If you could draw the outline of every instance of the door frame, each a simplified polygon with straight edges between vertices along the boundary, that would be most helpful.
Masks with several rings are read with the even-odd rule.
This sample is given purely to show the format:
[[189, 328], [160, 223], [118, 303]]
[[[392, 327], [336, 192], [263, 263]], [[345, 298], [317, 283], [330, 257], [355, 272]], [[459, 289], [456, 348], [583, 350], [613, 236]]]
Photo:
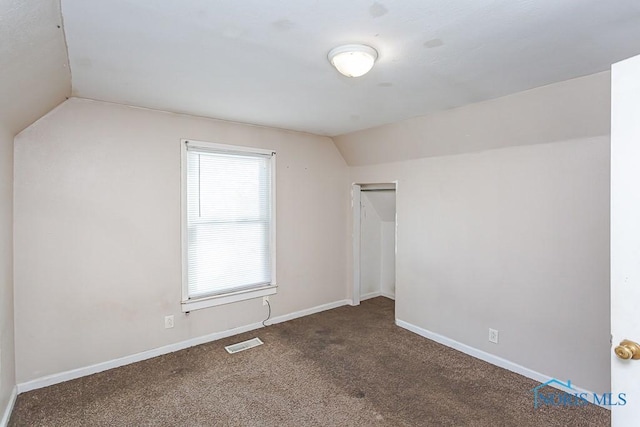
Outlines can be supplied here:
[[394, 234], [396, 256], [394, 260], [396, 267], [396, 292], [397, 290], [397, 229], [398, 225], [397, 214], [398, 180], [393, 181], [374, 183], [352, 183], [351, 194], [352, 220], [352, 269], [353, 273], [352, 278], [352, 292], [351, 305], [356, 306], [360, 304], [361, 282], [361, 273], [360, 269], [361, 257], [361, 191], [389, 190], [394, 190], [396, 197], [395, 231]]

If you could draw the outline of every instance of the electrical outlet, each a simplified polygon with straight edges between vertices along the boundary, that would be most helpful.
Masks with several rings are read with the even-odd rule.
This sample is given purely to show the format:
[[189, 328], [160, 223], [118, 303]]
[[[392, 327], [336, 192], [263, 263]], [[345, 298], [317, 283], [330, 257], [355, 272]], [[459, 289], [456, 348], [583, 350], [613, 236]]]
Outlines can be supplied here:
[[174, 326], [174, 316], [172, 315], [167, 315], [169, 316], [165, 316], [164, 320], [165, 324], [165, 328], [173, 328]]
[[493, 343], [498, 344], [498, 340], [499, 334], [498, 330], [493, 329], [489, 328], [489, 341]]
[[263, 306], [267, 306], [269, 301], [269, 296], [263, 296]]

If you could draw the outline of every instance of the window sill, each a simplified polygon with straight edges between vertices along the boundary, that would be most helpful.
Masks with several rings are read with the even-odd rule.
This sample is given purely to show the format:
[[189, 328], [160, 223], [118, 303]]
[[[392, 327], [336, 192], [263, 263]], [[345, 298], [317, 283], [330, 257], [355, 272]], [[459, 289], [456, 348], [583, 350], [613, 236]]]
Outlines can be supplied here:
[[270, 285], [258, 288], [239, 291], [184, 301], [182, 303], [182, 312], [188, 312], [200, 309], [251, 299], [259, 298], [270, 295], [276, 294], [277, 290], [277, 285]]

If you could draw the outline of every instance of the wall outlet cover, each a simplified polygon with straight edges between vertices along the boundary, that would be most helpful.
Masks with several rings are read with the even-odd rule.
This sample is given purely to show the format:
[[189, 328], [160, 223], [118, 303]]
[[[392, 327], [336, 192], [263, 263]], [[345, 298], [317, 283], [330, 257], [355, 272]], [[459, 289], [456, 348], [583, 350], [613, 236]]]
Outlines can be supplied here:
[[169, 316], [165, 316], [164, 321], [165, 319], [165, 328], [173, 328], [174, 326], [174, 316], [172, 315], [167, 315]]
[[499, 335], [498, 330], [492, 329], [490, 327], [489, 332], [489, 341], [493, 343], [498, 344], [498, 339]]

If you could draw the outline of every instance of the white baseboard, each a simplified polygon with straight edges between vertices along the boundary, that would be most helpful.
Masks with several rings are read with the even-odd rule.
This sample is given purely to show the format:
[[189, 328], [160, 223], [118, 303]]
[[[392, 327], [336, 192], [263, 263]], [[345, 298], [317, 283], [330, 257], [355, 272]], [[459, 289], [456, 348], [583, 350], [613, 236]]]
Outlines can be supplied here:
[[395, 296], [394, 294], [382, 291], [383, 292], [378, 291], [369, 293], [360, 296], [360, 301], [362, 301], [373, 298], [382, 296], [390, 299], [395, 300]]
[[377, 291], [375, 292], [371, 292], [360, 296], [360, 301], [362, 301], [373, 298], [378, 297], [382, 295], [381, 292]]
[[18, 392], [17, 391], [17, 387], [14, 387], [10, 396], [9, 400], [5, 409], [2, 417], [0, 420], [0, 427], [5, 427], [7, 426], [10, 419], [17, 396]]
[[257, 329], [263, 326], [260, 322], [252, 324], [187, 340], [115, 359], [59, 373], [49, 375], [22, 383], [17, 384], [18, 394], [86, 376], [155, 357], [198, 345]]
[[306, 309], [302, 310], [288, 314], [279, 316], [272, 318], [266, 322], [267, 326], [273, 324], [280, 323], [302, 317], [329, 310], [343, 306], [352, 304], [352, 301], [347, 299], [343, 300], [337, 301]]
[[[84, 367], [49, 375], [22, 383], [17, 385], [17, 392], [21, 393], [41, 388], [126, 365], [184, 349], [261, 328], [263, 327], [262, 322], [258, 322], [229, 330], [213, 333], [138, 353]], [[275, 317], [268, 320], [266, 324], [270, 325], [279, 323], [346, 305], [352, 304], [350, 300], [341, 300]]]
[[[433, 341], [494, 365], [542, 383], [552, 380], [554, 378], [549, 376], [535, 371], [510, 361], [478, 349], [472, 347], [441, 335], [427, 330], [396, 318], [396, 325]], [[572, 388], [579, 393], [586, 393], [592, 397], [593, 393], [585, 389], [572, 385]], [[566, 391], [555, 384], [551, 384], [548, 386], [564, 391]], [[610, 409], [610, 406], [598, 405], [606, 409]]]
[[395, 294], [387, 292], [382, 291], [381, 294], [381, 296], [388, 298], [395, 301]]

